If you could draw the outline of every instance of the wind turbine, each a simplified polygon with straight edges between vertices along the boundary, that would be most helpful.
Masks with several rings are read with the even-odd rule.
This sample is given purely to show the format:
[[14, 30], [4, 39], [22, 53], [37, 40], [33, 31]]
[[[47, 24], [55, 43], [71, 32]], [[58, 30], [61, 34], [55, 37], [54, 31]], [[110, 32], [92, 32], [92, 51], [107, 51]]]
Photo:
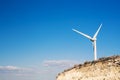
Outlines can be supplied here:
[[101, 28], [102, 24], [101, 24], [96, 32], [93, 37], [90, 36], [79, 31], [75, 29], [71, 29], [74, 31], [82, 35], [87, 38], [93, 43], [94, 55], [94, 60], [97, 60], [97, 51], [96, 42], [97, 38], [96, 38]]

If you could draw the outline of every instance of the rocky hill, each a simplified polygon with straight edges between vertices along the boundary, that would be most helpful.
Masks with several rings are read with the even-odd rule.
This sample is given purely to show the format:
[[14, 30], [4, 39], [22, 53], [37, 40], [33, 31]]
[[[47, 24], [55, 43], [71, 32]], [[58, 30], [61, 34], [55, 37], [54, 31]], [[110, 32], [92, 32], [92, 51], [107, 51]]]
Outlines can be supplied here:
[[88, 61], [83, 64], [76, 65], [73, 67], [69, 69], [65, 70], [61, 73], [60, 72], [56, 78], [56, 80], [120, 80], [120, 56], [112, 56], [110, 57], [101, 58], [95, 61], [92, 61], [88, 62]]

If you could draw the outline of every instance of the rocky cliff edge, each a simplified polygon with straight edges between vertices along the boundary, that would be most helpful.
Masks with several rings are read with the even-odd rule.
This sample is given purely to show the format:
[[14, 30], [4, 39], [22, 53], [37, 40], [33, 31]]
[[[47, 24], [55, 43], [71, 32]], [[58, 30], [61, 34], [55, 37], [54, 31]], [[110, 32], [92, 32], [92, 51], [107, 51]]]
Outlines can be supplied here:
[[56, 78], [56, 80], [120, 80], [120, 55], [116, 55], [118, 56], [114, 56], [101, 58], [95, 61], [87, 61], [83, 64], [76, 65], [73, 67], [69, 69], [65, 70], [61, 73], [58, 74]]

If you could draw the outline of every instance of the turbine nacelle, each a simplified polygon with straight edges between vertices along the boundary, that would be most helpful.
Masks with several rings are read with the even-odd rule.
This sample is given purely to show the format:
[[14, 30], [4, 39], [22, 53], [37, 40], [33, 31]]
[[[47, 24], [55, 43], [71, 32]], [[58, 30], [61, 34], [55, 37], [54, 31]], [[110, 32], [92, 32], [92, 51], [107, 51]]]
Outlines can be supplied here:
[[89, 40], [93, 42], [96, 41], [97, 39], [98, 38], [93, 38]]

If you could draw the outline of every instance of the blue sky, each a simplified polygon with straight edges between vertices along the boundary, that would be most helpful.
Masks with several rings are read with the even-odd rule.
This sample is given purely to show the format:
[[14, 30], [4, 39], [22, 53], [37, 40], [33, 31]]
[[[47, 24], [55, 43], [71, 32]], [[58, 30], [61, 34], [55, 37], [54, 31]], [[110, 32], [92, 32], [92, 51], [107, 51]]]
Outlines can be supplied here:
[[120, 55], [120, 35], [119, 37], [120, 31], [120, 1], [118, 0], [0, 0], [0, 79], [5, 80], [41, 80], [55, 80], [56, 74], [60, 72], [66, 68], [70, 67], [75, 64], [80, 63], [87, 60], [93, 60], [93, 51], [92, 46], [90, 41], [82, 36], [72, 31], [72, 28], [74, 28], [85, 33], [90, 35], [92, 37], [102, 22], [103, 25], [97, 37], [97, 43], [98, 57], [108, 56], [115, 55]]

